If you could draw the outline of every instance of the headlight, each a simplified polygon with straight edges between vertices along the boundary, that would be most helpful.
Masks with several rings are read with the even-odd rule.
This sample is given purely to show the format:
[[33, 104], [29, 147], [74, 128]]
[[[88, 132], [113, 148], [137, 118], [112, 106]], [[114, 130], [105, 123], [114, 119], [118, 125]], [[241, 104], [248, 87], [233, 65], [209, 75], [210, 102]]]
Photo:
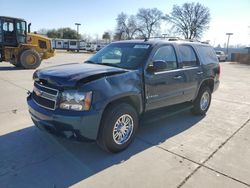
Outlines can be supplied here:
[[81, 92], [73, 90], [67, 90], [69, 91], [64, 91], [62, 94], [60, 104], [60, 108], [63, 109], [79, 111], [86, 111], [90, 109], [92, 97], [92, 92]]

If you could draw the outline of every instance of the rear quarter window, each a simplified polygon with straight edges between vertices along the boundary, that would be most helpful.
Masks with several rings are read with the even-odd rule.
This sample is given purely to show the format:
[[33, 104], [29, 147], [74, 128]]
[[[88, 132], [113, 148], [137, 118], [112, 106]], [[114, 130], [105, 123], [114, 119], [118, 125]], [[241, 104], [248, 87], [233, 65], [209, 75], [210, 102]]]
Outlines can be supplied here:
[[203, 64], [218, 63], [218, 60], [215, 52], [213, 48], [209, 46], [199, 46], [197, 47], [201, 61]]

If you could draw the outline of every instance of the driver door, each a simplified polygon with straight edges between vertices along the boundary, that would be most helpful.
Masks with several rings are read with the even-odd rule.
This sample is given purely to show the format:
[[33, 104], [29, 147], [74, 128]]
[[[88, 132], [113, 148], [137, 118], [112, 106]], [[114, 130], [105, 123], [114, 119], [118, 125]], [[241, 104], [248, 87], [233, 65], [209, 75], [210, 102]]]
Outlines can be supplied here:
[[2, 26], [3, 32], [3, 41], [4, 45], [13, 46], [17, 46], [17, 43], [14, 24], [14, 20], [4, 19], [3, 22]]
[[16, 32], [18, 45], [20, 42], [21, 44], [26, 43], [26, 37], [27, 33], [26, 22], [24, 21], [16, 21]]
[[[149, 110], [162, 107], [171, 105], [183, 102], [183, 92], [184, 74], [182, 69], [180, 69], [178, 64], [175, 50], [172, 45], [166, 45], [158, 48], [155, 53], [145, 73], [145, 84], [146, 106], [146, 110]], [[166, 63], [164, 70], [149, 71], [152, 67], [154, 61], [162, 61]]]

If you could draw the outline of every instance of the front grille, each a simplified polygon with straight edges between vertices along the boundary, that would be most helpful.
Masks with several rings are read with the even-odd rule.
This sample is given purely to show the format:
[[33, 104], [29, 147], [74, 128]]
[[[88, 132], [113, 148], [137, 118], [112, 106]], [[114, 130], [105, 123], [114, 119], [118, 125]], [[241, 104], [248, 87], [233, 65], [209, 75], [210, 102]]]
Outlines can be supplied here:
[[56, 89], [44, 86], [36, 82], [34, 83], [34, 87], [32, 95], [33, 100], [40, 106], [51, 110], [55, 110], [57, 102], [58, 96], [59, 91]]

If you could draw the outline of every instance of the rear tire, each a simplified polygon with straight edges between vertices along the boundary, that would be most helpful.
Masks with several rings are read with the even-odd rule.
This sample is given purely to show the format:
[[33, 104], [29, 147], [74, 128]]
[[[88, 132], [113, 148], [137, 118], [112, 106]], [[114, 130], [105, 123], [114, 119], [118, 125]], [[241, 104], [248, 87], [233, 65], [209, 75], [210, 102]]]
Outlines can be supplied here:
[[126, 149], [135, 137], [135, 134], [138, 128], [138, 115], [136, 111], [131, 105], [124, 103], [121, 104], [117, 103], [112, 105], [104, 112], [102, 121], [97, 140], [98, 145], [104, 150], [108, 152], [116, 153]]
[[208, 110], [210, 106], [211, 101], [211, 97], [212, 97], [210, 88], [206, 86], [203, 86], [200, 90], [196, 98], [193, 103], [193, 108], [191, 110], [194, 115], [205, 115]]
[[28, 69], [35, 69], [40, 66], [41, 62], [41, 58], [39, 54], [33, 49], [27, 49], [23, 51], [22, 51], [19, 57], [20, 64], [23, 68]]
[[15, 59], [11, 59], [13, 60], [10, 60], [10, 63], [16, 67], [19, 68], [21, 67], [21, 65], [19, 61]]

